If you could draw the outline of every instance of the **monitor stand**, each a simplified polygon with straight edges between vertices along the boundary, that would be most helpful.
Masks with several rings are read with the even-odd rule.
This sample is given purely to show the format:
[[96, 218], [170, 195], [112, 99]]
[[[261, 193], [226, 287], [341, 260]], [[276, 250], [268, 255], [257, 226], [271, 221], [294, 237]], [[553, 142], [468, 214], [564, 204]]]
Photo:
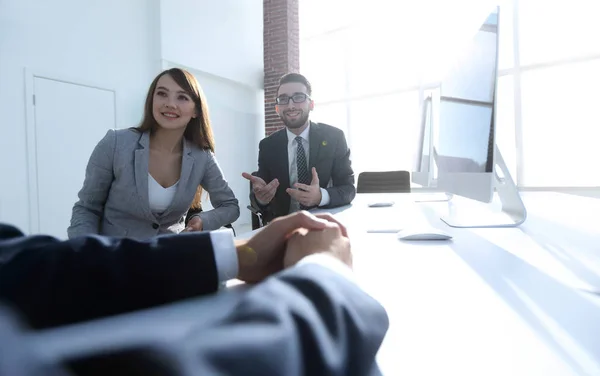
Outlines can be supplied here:
[[[495, 209], [489, 203], [484, 210], [468, 210], [462, 213], [456, 212], [450, 206], [450, 215], [442, 217], [440, 219], [451, 227], [462, 228], [485, 228], [508, 227], [516, 227], [525, 222], [527, 216], [527, 212], [516, 185], [511, 177], [507, 167], [497, 146], [495, 146], [495, 154], [496, 162], [493, 175], [494, 181], [494, 196], [497, 194], [501, 204], [501, 210]], [[498, 176], [498, 167], [502, 172], [502, 176]]]

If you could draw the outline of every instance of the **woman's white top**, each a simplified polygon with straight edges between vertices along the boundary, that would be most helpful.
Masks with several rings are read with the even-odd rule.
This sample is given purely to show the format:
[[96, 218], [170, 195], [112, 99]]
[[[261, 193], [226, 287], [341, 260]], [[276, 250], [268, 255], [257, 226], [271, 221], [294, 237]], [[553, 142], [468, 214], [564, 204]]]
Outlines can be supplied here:
[[169, 207], [173, 200], [176, 192], [179, 181], [178, 181], [173, 185], [167, 188], [165, 188], [158, 183], [152, 176], [149, 172], [148, 175], [148, 188], [149, 204], [151, 211], [155, 214], [161, 214]]

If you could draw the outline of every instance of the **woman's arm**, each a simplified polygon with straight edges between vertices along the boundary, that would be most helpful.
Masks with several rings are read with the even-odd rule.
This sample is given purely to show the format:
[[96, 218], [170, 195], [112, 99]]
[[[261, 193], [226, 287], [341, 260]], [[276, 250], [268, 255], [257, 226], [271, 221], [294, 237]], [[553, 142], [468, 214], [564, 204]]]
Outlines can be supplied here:
[[90, 157], [86, 170], [84, 183], [78, 194], [79, 199], [75, 204], [72, 210], [71, 222], [67, 232], [70, 239], [79, 236], [87, 234], [97, 234], [100, 230], [100, 222], [103, 214], [104, 208], [112, 182], [114, 178], [113, 167], [114, 154], [116, 146], [116, 137], [114, 129], [110, 129], [101, 141], [97, 144]]
[[238, 219], [240, 214], [239, 203], [224, 177], [221, 169], [213, 153], [207, 152], [208, 157], [206, 171], [201, 183], [202, 187], [208, 192], [212, 205], [214, 209], [196, 214], [190, 217], [199, 216], [202, 221], [204, 231], [209, 231], [214, 230], [231, 223]]

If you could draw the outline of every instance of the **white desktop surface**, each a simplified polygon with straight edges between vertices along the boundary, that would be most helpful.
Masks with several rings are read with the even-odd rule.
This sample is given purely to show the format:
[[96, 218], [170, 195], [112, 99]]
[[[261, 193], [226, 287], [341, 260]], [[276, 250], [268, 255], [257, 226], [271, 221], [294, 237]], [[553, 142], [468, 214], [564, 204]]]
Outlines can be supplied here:
[[[548, 192], [528, 192], [523, 194], [529, 215], [525, 224], [518, 228], [466, 229], [450, 228], [438, 218], [449, 207], [447, 202], [411, 204], [410, 194], [391, 195], [397, 204], [390, 208], [367, 208], [373, 195], [358, 195], [352, 205], [330, 211], [348, 226], [354, 254], [354, 270], [359, 284], [386, 307], [391, 325], [376, 359], [385, 375], [471, 375], [475, 376], [510, 375], [537, 376], [600, 375], [600, 295], [585, 292], [577, 288], [598, 282], [598, 267], [593, 271], [587, 267], [600, 264], [600, 199]], [[84, 353], [139, 338], [176, 341], [188, 335], [199, 323], [214, 321], [233, 308], [245, 289], [241, 287], [212, 296], [91, 322], [31, 334], [32, 344], [45, 356], [63, 358], [65, 354]], [[403, 218], [396, 213], [409, 213], [409, 224], [417, 217], [452, 234], [454, 238], [449, 241], [402, 242], [392, 233], [366, 233], [365, 226], [374, 218]], [[584, 279], [565, 277], [570, 271], [582, 275]], [[548, 270], [563, 279], [552, 278]]]
[[[352, 205], [329, 210], [348, 227], [354, 254], [354, 270], [359, 284], [385, 306], [390, 319], [390, 327], [378, 356], [380, 366], [385, 375], [522, 375], [533, 376], [600, 375], [600, 295], [584, 292], [580, 288], [600, 291], [600, 199], [550, 192], [528, 192], [521, 194], [528, 210], [528, 219], [522, 226], [514, 228], [461, 229], [448, 226], [438, 218], [448, 213], [448, 205], [473, 203], [456, 196], [451, 202], [413, 203], [409, 194], [375, 195], [358, 194]], [[409, 225], [424, 222], [449, 232], [454, 238], [449, 241], [400, 241], [393, 233], [367, 233], [365, 228], [387, 220]], [[367, 203], [384, 199], [394, 200], [397, 204], [388, 208], [369, 208]]]

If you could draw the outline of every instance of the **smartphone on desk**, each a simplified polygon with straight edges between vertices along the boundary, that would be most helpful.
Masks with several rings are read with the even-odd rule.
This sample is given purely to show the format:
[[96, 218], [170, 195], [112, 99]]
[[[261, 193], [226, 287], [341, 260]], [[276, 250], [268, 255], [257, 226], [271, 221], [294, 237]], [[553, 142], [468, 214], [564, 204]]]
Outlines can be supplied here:
[[394, 202], [392, 201], [379, 201], [375, 202], [372, 202], [367, 205], [370, 207], [390, 207], [394, 205]]

